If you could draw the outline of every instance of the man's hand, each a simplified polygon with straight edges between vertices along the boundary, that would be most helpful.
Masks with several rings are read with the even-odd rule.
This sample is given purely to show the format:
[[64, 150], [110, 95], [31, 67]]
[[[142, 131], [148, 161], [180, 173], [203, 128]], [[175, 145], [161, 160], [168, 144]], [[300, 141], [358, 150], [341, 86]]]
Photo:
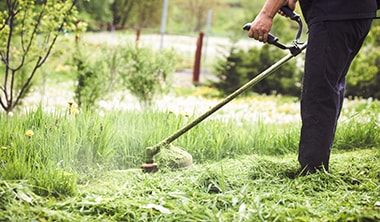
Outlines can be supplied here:
[[261, 42], [267, 42], [269, 32], [271, 29], [273, 21], [273, 18], [277, 12], [283, 15], [285, 14], [279, 9], [283, 6], [287, 5], [290, 9], [294, 10], [297, 0], [267, 0], [261, 11], [251, 24], [251, 28], [248, 32], [248, 36], [257, 40]]
[[267, 42], [268, 36], [268, 34], [272, 26], [272, 18], [261, 13], [260, 13], [251, 24], [251, 27], [248, 33], [248, 36], [262, 42]]

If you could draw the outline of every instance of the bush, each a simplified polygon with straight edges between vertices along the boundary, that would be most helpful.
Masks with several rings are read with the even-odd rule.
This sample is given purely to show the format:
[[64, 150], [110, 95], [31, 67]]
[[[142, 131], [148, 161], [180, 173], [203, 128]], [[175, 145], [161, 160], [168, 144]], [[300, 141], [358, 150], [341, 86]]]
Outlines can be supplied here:
[[168, 78], [170, 73], [174, 71], [175, 65], [174, 54], [170, 51], [157, 52], [147, 47], [127, 47], [123, 55], [123, 59], [127, 62], [127, 68], [122, 72], [120, 74], [123, 80], [123, 83], [132, 94], [138, 98], [142, 105], [150, 105], [157, 94], [165, 92], [165, 91], [170, 84], [167, 84], [169, 79]]
[[[168, 89], [169, 83], [169, 77], [175, 68], [174, 52], [170, 51], [157, 52], [147, 47], [121, 46], [112, 46], [104, 45], [99, 47], [101, 51], [95, 52], [85, 48], [78, 50], [74, 57], [73, 66], [75, 66], [76, 76], [75, 100], [77, 101], [79, 106], [89, 109], [93, 107], [98, 100], [104, 97], [109, 93], [125, 89], [129, 90], [133, 96], [137, 97], [143, 106], [149, 106], [157, 94], [164, 93]], [[89, 53], [82, 53], [91, 51], [91, 57]]]
[[97, 100], [101, 98], [102, 95], [104, 95], [108, 80], [108, 76], [106, 74], [106, 64], [101, 58], [99, 59], [98, 57], [92, 60], [92, 62], [87, 59], [88, 57], [78, 53], [74, 59], [74, 63], [76, 67], [77, 77], [77, 83], [75, 89], [75, 99], [80, 107], [84, 107], [88, 109], [92, 108]]
[[[215, 71], [219, 81], [213, 83], [213, 85], [225, 93], [228, 94], [232, 92], [269, 67], [286, 55], [284, 52], [273, 46], [269, 45], [266, 45], [261, 48], [254, 47], [246, 51], [233, 48], [230, 50], [230, 54], [225, 58], [220, 59], [215, 67]], [[285, 64], [275, 73], [263, 80], [251, 90], [257, 93], [268, 94], [281, 94], [295, 96], [299, 96], [300, 92], [302, 69], [296, 65], [296, 59]]]
[[366, 42], [362, 49], [354, 60], [349, 71], [347, 78], [347, 85], [346, 96], [355, 96], [367, 98], [371, 97], [374, 98], [380, 99], [380, 91], [377, 89], [380, 84], [380, 71], [378, 67], [380, 67], [380, 51], [378, 45], [378, 39], [375, 37], [380, 35], [380, 26], [375, 26], [369, 34]]

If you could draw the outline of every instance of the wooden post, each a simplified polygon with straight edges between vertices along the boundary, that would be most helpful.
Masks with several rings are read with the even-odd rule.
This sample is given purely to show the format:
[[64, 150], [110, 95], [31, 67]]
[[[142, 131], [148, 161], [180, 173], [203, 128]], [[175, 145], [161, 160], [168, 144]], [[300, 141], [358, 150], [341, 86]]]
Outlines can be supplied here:
[[136, 46], [137, 48], [140, 39], [141, 29], [139, 28], [137, 29], [136, 30], [136, 39], [135, 44], [136, 42]]
[[195, 84], [199, 84], [199, 80], [201, 64], [201, 59], [202, 49], [204, 33], [202, 32], [200, 32], [199, 37], [197, 41], [197, 45], [195, 54], [195, 58], [193, 72], [193, 83]]

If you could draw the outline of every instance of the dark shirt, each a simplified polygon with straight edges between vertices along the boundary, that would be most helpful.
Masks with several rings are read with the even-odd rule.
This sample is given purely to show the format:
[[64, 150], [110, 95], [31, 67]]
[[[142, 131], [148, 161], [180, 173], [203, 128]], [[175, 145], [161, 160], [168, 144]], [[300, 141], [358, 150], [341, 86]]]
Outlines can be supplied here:
[[300, 0], [299, 2], [304, 16], [306, 21], [309, 25], [316, 22], [331, 20], [344, 20], [355, 19], [374, 18], [376, 15], [377, 5], [376, 0]]

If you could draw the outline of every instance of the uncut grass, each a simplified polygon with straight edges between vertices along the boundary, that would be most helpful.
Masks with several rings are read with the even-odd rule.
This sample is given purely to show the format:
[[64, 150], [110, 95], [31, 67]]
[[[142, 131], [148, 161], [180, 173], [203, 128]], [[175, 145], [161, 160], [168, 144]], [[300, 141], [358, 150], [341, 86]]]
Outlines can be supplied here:
[[[25, 115], [17, 116], [11, 118], [3, 116], [1, 121], [7, 123], [1, 125], [1, 146], [10, 147], [8, 151], [13, 153], [14, 157], [23, 158], [44, 163], [51, 161], [68, 171], [87, 171], [94, 167], [100, 166], [107, 169], [122, 169], [139, 167], [144, 159], [145, 148], [156, 144], [190, 122], [194, 118], [181, 115], [151, 111], [143, 112], [132, 111], [128, 112], [112, 112], [103, 117], [91, 112], [81, 114], [77, 116], [72, 116], [65, 112], [45, 114], [42, 108], [30, 112]], [[273, 154], [281, 154], [295, 151], [297, 135], [292, 136], [293, 132], [286, 127], [281, 128], [271, 125], [265, 125], [259, 122], [251, 124], [235, 125], [233, 119], [226, 122], [214, 120], [206, 120], [178, 139], [174, 144], [182, 147], [193, 155], [195, 160], [200, 163], [211, 160], [216, 161], [237, 155], [254, 153]], [[29, 139], [23, 134], [29, 129], [34, 131], [33, 137]]]
[[[190, 122], [194, 117], [162, 112], [151, 111], [139, 112], [135, 111], [117, 112], [111, 112], [104, 116], [100, 116], [95, 113], [85, 111], [77, 116], [71, 116], [66, 112], [46, 113], [39, 108], [24, 115], [12, 117], [2, 117], [0, 129], [1, 146], [10, 148], [3, 151], [3, 155], [11, 155], [8, 162], [12, 162], [39, 165], [53, 164], [66, 171], [87, 173], [92, 170], [97, 169], [105, 170], [110, 169], [119, 169], [138, 168], [143, 161], [145, 148], [156, 144]], [[299, 124], [289, 124], [285, 125], [265, 124], [259, 120], [255, 122], [242, 122], [239, 126], [235, 124], [237, 120], [231, 119], [226, 121], [212, 120], [205, 120], [172, 143], [181, 147], [192, 154], [196, 163], [212, 162], [241, 155], [253, 154], [282, 155], [297, 152], [299, 136]], [[378, 118], [374, 115], [366, 122], [354, 119], [345, 122], [339, 125], [334, 149], [347, 149], [371, 147], [378, 147], [380, 139], [378, 132]], [[27, 129], [31, 129], [35, 132], [33, 137], [29, 140], [24, 134]], [[26, 176], [26, 171], [13, 179], [20, 179]], [[20, 167], [28, 170], [30, 166]]]

